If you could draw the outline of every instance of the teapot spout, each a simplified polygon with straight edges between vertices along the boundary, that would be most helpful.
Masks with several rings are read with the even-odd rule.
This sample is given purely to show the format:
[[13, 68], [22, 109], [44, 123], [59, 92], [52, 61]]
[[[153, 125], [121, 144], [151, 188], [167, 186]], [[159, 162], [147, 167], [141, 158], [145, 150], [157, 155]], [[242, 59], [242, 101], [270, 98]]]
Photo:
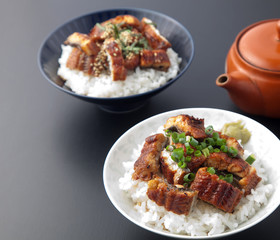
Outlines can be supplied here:
[[216, 80], [216, 85], [220, 87], [222, 87], [226, 89], [230, 89], [232, 84], [231, 85], [232, 79], [228, 74], [223, 74], [219, 76]]
[[225, 88], [228, 92], [230, 97], [235, 104], [241, 109], [246, 112], [253, 114], [260, 114], [264, 112], [264, 106], [263, 97], [261, 92], [256, 83], [251, 80], [248, 76], [238, 71], [220, 75], [216, 80], [216, 85]]

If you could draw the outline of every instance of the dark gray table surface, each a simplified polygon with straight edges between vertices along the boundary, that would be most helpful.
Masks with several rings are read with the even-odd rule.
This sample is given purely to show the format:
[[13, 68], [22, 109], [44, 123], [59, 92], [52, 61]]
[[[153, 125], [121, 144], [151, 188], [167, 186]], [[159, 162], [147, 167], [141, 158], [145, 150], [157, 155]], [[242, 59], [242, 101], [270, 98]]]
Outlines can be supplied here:
[[[248, 115], [240, 110], [231, 102], [226, 91], [215, 86], [215, 78], [224, 71], [224, 63], [228, 49], [239, 31], [252, 23], [265, 19], [280, 17], [280, 0], [246, 0], [184, 0], [163, 1], [141, 0], [106, 1], [82, 0], [78, 1], [68, 0], [24, 0], [20, 1], [10, 0], [2, 3], [0, 11], [1, 54], [0, 123], [0, 240], [56, 240], [115, 239], [166, 239], [140, 228], [122, 216], [113, 206], [105, 193], [102, 176], [103, 166], [107, 154], [113, 144], [124, 132], [137, 123], [153, 115], [175, 109], [195, 107], [206, 107], [224, 109], [243, 114], [256, 120], [267, 127], [279, 138], [280, 134], [280, 120]], [[118, 115], [104, 112], [95, 105], [76, 99], [57, 90], [46, 81], [40, 73], [37, 64], [37, 56], [40, 45], [48, 34], [58, 26], [74, 17], [97, 10], [121, 7], [136, 7], [152, 9], [166, 14], [176, 19], [186, 26], [192, 35], [195, 43], [195, 57], [189, 69], [182, 78], [165, 91], [151, 99], [147, 105], [133, 113]], [[280, 208], [256, 226], [226, 239], [263, 239], [267, 238], [276, 239], [280, 234]]]

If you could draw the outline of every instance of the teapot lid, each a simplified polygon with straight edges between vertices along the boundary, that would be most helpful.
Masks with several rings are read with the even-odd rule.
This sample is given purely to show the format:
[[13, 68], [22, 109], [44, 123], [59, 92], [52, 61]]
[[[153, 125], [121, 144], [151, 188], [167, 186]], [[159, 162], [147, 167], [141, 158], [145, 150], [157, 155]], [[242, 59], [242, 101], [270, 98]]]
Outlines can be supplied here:
[[274, 19], [270, 20], [266, 20], [255, 24], [247, 28], [240, 37], [238, 47], [240, 54], [245, 60], [256, 67], [271, 71], [280, 71], [280, 19]]

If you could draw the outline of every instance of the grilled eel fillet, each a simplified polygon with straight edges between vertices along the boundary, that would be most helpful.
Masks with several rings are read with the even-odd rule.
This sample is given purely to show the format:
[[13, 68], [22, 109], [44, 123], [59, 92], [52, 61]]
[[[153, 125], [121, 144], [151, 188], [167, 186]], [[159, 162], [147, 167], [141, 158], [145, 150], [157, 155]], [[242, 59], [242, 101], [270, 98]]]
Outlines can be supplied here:
[[[79, 49], [86, 54], [82, 54], [74, 50], [68, 62], [69, 69], [76, 69], [88, 74], [98, 76], [103, 70], [107, 70], [108, 64], [111, 70], [111, 76], [113, 81], [126, 80], [127, 70], [133, 70], [139, 66], [143, 68], [151, 67], [158, 70], [167, 71], [170, 66], [170, 61], [165, 49], [172, 46], [163, 36], [161, 36], [156, 28], [150, 24], [152, 22], [148, 19], [144, 20], [141, 22], [135, 17], [131, 15], [120, 15], [115, 17], [94, 26], [88, 35], [86, 34], [75, 32], [69, 36], [64, 43]], [[141, 51], [141, 55], [138, 53], [131, 52], [123, 58], [122, 54], [122, 50], [119, 45], [114, 39], [116, 26], [121, 29], [127, 27], [132, 28], [132, 33], [135, 33], [134, 36], [141, 34], [145, 37], [146, 35], [150, 38], [146, 40], [153, 45], [148, 47], [153, 49]], [[131, 34], [127, 39], [131, 38], [134, 35]], [[83, 69], [84, 63], [85, 61], [87, 65]], [[96, 58], [88, 57], [86, 56], [96, 56]], [[123, 34], [128, 32], [119, 32]], [[78, 55], [81, 58], [77, 58]]]
[[134, 28], [140, 29], [138, 28], [140, 28], [140, 24], [141, 24], [139, 20], [135, 17], [131, 15], [119, 15], [111, 20], [115, 24], [122, 24], [122, 26], [132, 26]]
[[262, 178], [258, 176], [255, 168], [251, 166], [250, 166], [248, 174], [239, 181], [239, 185], [240, 185], [243, 190], [244, 188], [244, 194], [245, 196], [251, 193], [251, 190], [254, 189], [261, 180]]
[[[113, 39], [105, 40], [104, 44], [105, 52], [107, 57], [105, 65], [110, 64], [112, 78], [114, 81], [119, 80], [125, 80], [127, 71], [126, 69], [134, 69], [139, 62], [139, 55], [134, 55], [128, 59], [123, 59], [121, 50], [117, 44]], [[98, 55], [89, 55], [85, 52], [79, 47], [73, 47], [73, 49], [69, 56], [67, 60], [66, 67], [72, 70], [78, 70], [90, 75], [95, 75], [96, 71], [95, 72], [96, 67], [99, 72], [105, 69], [103, 65], [100, 63], [100, 59]], [[109, 60], [107, 63], [107, 59]]]
[[174, 129], [179, 132], [184, 132], [187, 134], [185, 135], [190, 135], [197, 139], [203, 139], [207, 137], [205, 130], [204, 123], [204, 119], [199, 119], [192, 116], [186, 115], [177, 115], [179, 116], [171, 117], [169, 118], [164, 126], [165, 129], [168, 129], [172, 130]]
[[145, 68], [149, 68], [151, 67], [158, 70], [167, 71], [170, 66], [170, 63], [169, 58], [165, 50], [160, 49], [158, 50], [145, 50], [145, 49], [141, 51], [140, 56], [140, 67]]
[[160, 158], [160, 168], [163, 175], [167, 181], [168, 183], [176, 185], [177, 184], [183, 185], [184, 184], [184, 180], [183, 179], [185, 175], [189, 172], [191, 172], [186, 169], [182, 169], [178, 167], [177, 163], [170, 159], [168, 155], [169, 153], [164, 150], [165, 151], [162, 151]]
[[105, 33], [104, 28], [107, 24], [121, 24], [122, 27], [125, 27], [130, 26], [137, 29], [140, 29], [140, 21], [135, 17], [131, 15], [120, 15], [118, 16], [110, 19], [101, 23], [101, 28], [99, 25], [95, 25], [91, 30], [89, 36], [93, 38], [94, 39], [101, 40], [105, 40], [107, 37]]
[[155, 27], [150, 19], [144, 17], [141, 21], [142, 32], [143, 34], [146, 38], [148, 42], [152, 49], [163, 49], [165, 50], [171, 46], [170, 42], [164, 37], [163, 37]]
[[160, 164], [159, 162], [160, 154], [167, 142], [167, 138], [162, 134], [156, 134], [146, 138], [145, 141], [144, 145], [141, 151], [141, 153], [134, 165], [134, 172], [131, 179], [135, 180], [139, 179], [145, 181], [151, 180], [156, 174], [160, 173]]
[[109, 38], [111, 39], [106, 39], [104, 42], [105, 51], [107, 55], [110, 68], [111, 72], [111, 76], [113, 81], [121, 80], [125, 80], [126, 79], [127, 71], [125, 67], [124, 66], [124, 60], [122, 55], [122, 51], [118, 44], [117, 43], [114, 38]]
[[68, 58], [66, 63], [66, 67], [72, 70], [78, 70], [82, 71], [87, 74], [92, 75], [94, 75], [95, 72], [94, 67], [96, 60], [96, 56], [89, 56], [81, 50], [78, 48], [74, 47]]
[[218, 208], [226, 212], [231, 213], [240, 201], [242, 196], [242, 191], [230, 184], [225, 181], [220, 179], [217, 175], [208, 173], [206, 167], [199, 169], [193, 182], [192, 183], [190, 188], [195, 191], [198, 191], [198, 198], [213, 205]]
[[203, 155], [199, 156], [200, 157], [192, 156], [191, 161], [187, 163], [187, 168], [183, 169], [179, 168], [176, 162], [170, 162], [167, 154], [163, 151], [160, 158], [160, 164], [162, 173], [167, 180], [171, 184], [182, 184], [184, 183], [183, 179], [186, 174], [190, 172], [194, 172], [201, 167], [205, 166], [209, 167], [213, 167], [220, 171], [226, 171], [233, 174], [239, 178], [237, 183], [239, 188], [244, 190], [244, 194], [245, 196], [251, 193], [251, 190], [255, 188], [257, 184], [262, 180], [257, 174], [256, 169], [250, 165], [240, 157], [234, 158], [229, 157], [226, 153], [219, 152], [217, 153], [211, 153], [207, 158]]
[[[231, 157], [226, 154], [221, 152], [217, 153], [211, 153], [206, 159], [203, 155], [198, 159], [193, 158], [189, 164], [188, 162], [188, 168], [192, 171], [199, 166], [199, 164], [210, 167], [213, 167], [219, 170], [223, 171], [225, 170], [241, 178], [239, 182], [240, 188], [244, 189], [244, 195], [247, 195], [251, 193], [251, 189], [254, 189], [261, 179], [256, 173], [256, 169], [247, 163], [242, 157], [244, 153], [244, 150], [235, 138], [230, 137], [219, 133], [220, 138], [226, 139], [226, 145], [229, 147], [233, 147], [237, 149], [238, 153], [237, 157]], [[180, 115], [169, 118], [164, 126], [165, 129], [168, 129], [186, 133], [186, 135], [190, 135], [199, 140], [203, 140], [205, 137], [209, 137], [205, 134], [204, 119], [198, 119], [188, 115]]]
[[[187, 167], [183, 169], [179, 167], [177, 163], [170, 159], [170, 153], [165, 150], [163, 150], [160, 157], [160, 162], [161, 172], [168, 182], [168, 183], [176, 185], [177, 184], [184, 184], [184, 180], [183, 179], [186, 174], [191, 172], [195, 172], [199, 167], [201, 167], [205, 160], [206, 159], [204, 155], [198, 156], [200, 157], [192, 156], [192, 157], [191, 161], [187, 163]], [[181, 148], [179, 147], [185, 148], [184, 144], [180, 143], [178, 143], [177, 145], [176, 143], [176, 148]]]
[[251, 193], [251, 190], [255, 188], [257, 184], [261, 181], [261, 177], [258, 176], [255, 168], [247, 163], [246, 161], [239, 157], [232, 158], [230, 157], [225, 153], [218, 152], [220, 153], [211, 153], [204, 163], [204, 166], [213, 167], [217, 169], [222, 171], [225, 170], [241, 178], [239, 181], [240, 188], [244, 189], [244, 194], [245, 196]]
[[197, 198], [197, 191], [190, 190], [186, 190], [183, 188], [177, 188], [177, 187], [167, 183], [161, 178], [157, 178], [153, 179], [148, 182], [148, 187], [147, 194], [148, 198], [155, 202], [157, 205], [162, 206], [168, 211], [171, 211], [176, 214], [181, 214], [188, 215], [191, 210], [193, 205], [195, 202]]
[[244, 150], [237, 140], [235, 138], [231, 137], [228, 136], [223, 134], [219, 133], [220, 138], [224, 139], [226, 140], [226, 144], [229, 148], [231, 147], [235, 147], [233, 148], [237, 149], [238, 153], [238, 155], [242, 157], [244, 154]]
[[140, 54], [132, 53], [127, 56], [126, 57], [124, 60], [124, 65], [127, 70], [134, 70], [138, 65], [139, 67], [140, 59]]
[[[178, 132], [184, 132], [187, 134], [185, 135], [190, 135], [197, 139], [201, 140], [207, 137], [208, 137], [205, 132], [204, 119], [194, 118], [193, 116], [185, 115], [180, 115], [172, 117], [169, 118], [164, 126], [165, 129], [175, 130]], [[244, 150], [236, 139], [223, 134], [219, 133], [220, 138], [222, 138], [226, 140], [226, 145], [229, 147], [233, 147], [237, 149], [240, 156], [243, 156], [244, 152]]]
[[78, 33], [79, 32], [75, 32], [69, 36], [68, 37], [64, 43], [64, 44], [74, 46], [79, 48], [89, 56], [93, 55], [97, 55], [100, 50], [100, 48], [97, 43], [86, 34]]

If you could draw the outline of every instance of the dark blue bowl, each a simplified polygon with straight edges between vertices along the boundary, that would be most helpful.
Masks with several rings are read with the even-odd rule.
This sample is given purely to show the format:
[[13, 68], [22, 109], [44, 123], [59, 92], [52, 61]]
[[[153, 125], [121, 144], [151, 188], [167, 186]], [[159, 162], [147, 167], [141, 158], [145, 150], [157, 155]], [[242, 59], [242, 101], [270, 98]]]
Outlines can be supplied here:
[[[127, 8], [123, 9], [113, 9], [94, 12], [71, 20], [59, 27], [50, 34], [43, 43], [39, 51], [38, 60], [39, 67], [42, 74], [49, 82], [60, 90], [66, 93], [86, 101], [98, 104], [102, 108], [105, 110], [115, 112], [122, 112], [134, 110], [143, 105], [150, 98], [165, 89], [177, 80], [188, 68], [194, 56], [194, 45], [193, 40], [188, 30], [180, 23], [168, 16], [151, 10], [131, 8]], [[125, 97], [105, 98], [90, 97], [74, 93], [74, 92], [64, 85], [64, 81], [56, 74], [59, 66], [58, 61], [61, 54], [61, 44], [65, 41], [68, 36], [74, 32], [88, 33], [95, 24], [123, 14], [129, 14], [134, 16], [141, 20], [144, 16], [157, 23], [157, 26], [162, 35], [166, 37], [172, 44], [172, 48], [177, 52], [182, 59], [178, 75], [159, 88], [143, 93]]]

